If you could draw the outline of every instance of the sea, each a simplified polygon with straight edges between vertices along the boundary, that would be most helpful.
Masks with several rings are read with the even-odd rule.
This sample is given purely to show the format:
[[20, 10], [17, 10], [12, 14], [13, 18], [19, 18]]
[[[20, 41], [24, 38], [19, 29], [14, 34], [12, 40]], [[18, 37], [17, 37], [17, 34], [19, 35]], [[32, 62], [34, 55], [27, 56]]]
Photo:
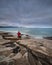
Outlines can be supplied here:
[[20, 27], [18, 28], [0, 28], [0, 31], [4, 31], [14, 33], [12, 34], [16, 34], [19, 30], [22, 34], [27, 34], [35, 38], [39, 38], [48, 37], [49, 36], [50, 37], [51, 36], [52, 38], [52, 28], [26, 28]]

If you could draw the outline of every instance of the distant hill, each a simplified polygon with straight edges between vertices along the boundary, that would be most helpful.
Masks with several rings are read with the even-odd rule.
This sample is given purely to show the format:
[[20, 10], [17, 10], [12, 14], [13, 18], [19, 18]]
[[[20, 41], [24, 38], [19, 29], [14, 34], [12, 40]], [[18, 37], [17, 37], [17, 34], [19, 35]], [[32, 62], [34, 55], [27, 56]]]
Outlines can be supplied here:
[[0, 28], [19, 28], [16, 26], [0, 26]]

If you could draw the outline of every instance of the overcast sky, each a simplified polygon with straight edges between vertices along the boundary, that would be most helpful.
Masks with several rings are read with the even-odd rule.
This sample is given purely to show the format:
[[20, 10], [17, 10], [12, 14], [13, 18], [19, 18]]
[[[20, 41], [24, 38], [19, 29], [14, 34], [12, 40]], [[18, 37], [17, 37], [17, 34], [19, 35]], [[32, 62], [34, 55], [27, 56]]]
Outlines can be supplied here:
[[10, 25], [14, 26], [18, 26], [29, 27], [52, 27], [52, 0], [0, 0], [0, 27], [1, 25], [4, 26], [10, 26], [8, 25], [12, 26]]

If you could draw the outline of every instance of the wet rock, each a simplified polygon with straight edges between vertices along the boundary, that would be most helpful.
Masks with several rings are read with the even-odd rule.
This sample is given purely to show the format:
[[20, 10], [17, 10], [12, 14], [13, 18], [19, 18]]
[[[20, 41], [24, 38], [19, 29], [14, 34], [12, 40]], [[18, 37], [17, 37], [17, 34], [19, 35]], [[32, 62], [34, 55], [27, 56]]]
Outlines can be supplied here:
[[15, 46], [14, 42], [10, 42], [2, 44], [3, 46], [10, 47], [15, 47]]
[[17, 46], [17, 47], [13, 49], [13, 53], [15, 53], [15, 54], [19, 52], [21, 51], [19, 50], [21, 50], [19, 46]]
[[52, 37], [42, 37], [45, 39], [52, 40]]

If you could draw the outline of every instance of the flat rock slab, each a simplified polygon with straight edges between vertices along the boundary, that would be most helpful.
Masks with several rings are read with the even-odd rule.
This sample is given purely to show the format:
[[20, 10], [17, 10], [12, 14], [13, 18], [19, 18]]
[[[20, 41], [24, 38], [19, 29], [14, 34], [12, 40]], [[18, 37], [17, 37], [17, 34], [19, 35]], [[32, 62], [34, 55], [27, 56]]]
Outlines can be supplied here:
[[0, 55], [4, 55], [7, 56], [11, 54], [12, 50], [12, 48], [0, 48]]

